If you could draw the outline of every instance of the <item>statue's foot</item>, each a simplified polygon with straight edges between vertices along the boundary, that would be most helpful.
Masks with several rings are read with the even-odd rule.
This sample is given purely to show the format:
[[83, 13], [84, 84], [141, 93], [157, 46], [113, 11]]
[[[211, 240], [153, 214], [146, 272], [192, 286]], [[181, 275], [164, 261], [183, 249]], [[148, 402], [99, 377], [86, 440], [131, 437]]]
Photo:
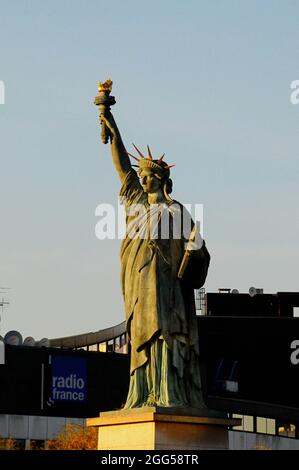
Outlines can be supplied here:
[[157, 406], [156, 400], [153, 397], [149, 397], [143, 406], [146, 406], [153, 407]]

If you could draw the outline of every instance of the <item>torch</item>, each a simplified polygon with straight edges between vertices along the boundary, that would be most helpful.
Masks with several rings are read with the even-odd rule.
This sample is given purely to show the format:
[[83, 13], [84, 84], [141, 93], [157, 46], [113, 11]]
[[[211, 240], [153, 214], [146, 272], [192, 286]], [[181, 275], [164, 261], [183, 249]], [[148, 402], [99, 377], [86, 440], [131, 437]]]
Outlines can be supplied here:
[[103, 144], [107, 144], [110, 136], [110, 142], [111, 140], [111, 134], [105, 123], [101, 118], [102, 115], [107, 113], [107, 111], [110, 111], [110, 106], [113, 106], [116, 102], [114, 96], [110, 96], [112, 89], [113, 82], [109, 79], [104, 82], [100, 82], [98, 88], [99, 94], [95, 97], [94, 102], [99, 108], [100, 113], [101, 133], [102, 140]]
[[100, 117], [99, 118], [101, 125], [101, 136], [103, 144], [107, 144], [110, 137], [110, 142], [112, 139], [111, 134], [105, 123], [100, 116], [104, 115], [110, 111], [110, 107], [116, 103], [115, 97], [110, 95], [112, 90], [112, 86], [113, 82], [109, 79], [104, 82], [99, 82], [98, 88], [99, 94], [95, 98], [94, 102], [99, 108]]

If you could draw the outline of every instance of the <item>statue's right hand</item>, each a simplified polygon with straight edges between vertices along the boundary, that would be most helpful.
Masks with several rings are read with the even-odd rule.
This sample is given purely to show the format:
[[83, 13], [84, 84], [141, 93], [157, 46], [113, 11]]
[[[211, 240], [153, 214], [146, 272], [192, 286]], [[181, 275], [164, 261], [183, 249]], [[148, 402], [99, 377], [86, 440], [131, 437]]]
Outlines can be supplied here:
[[103, 121], [108, 128], [112, 136], [115, 137], [116, 135], [117, 127], [113, 117], [112, 113], [109, 112], [104, 114], [105, 113], [100, 114], [100, 120], [101, 124]]

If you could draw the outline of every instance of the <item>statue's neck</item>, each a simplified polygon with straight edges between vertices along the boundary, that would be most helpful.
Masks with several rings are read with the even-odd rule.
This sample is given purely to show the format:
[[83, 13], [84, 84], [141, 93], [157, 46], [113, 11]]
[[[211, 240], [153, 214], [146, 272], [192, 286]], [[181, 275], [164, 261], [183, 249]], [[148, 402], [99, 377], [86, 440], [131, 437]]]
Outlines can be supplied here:
[[148, 193], [148, 203], [151, 204], [157, 204], [165, 201], [165, 197], [162, 191], [160, 189], [155, 193]]

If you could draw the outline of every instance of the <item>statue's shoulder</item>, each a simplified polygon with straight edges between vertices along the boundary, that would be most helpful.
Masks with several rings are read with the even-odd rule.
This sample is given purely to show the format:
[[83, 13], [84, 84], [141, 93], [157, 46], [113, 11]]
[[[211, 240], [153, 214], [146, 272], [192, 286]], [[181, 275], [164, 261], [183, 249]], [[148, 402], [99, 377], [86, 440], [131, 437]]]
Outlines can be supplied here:
[[122, 183], [122, 186], [119, 193], [120, 200], [122, 203], [126, 202], [127, 204], [131, 204], [140, 202], [141, 204], [144, 197], [144, 192], [139, 180], [139, 178], [136, 171], [132, 167], [128, 172], [125, 178]]
[[170, 204], [170, 206], [173, 211], [177, 211], [181, 213], [185, 216], [189, 218], [191, 218], [191, 215], [187, 207], [183, 204], [176, 200], [172, 200], [172, 201]]
[[173, 201], [172, 199], [171, 205], [174, 205], [178, 207], [182, 210], [184, 207], [184, 205], [178, 201], [174, 199]]

